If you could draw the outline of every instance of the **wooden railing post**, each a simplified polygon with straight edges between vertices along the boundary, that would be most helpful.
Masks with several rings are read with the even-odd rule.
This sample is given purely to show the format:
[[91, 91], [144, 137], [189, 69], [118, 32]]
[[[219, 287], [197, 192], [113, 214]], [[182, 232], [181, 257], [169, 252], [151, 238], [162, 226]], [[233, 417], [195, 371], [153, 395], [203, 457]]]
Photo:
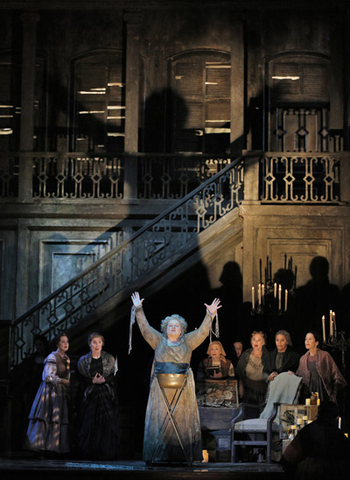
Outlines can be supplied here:
[[260, 152], [246, 152], [242, 155], [244, 155], [244, 199], [243, 204], [252, 203], [260, 203], [259, 192], [259, 163], [262, 153]]

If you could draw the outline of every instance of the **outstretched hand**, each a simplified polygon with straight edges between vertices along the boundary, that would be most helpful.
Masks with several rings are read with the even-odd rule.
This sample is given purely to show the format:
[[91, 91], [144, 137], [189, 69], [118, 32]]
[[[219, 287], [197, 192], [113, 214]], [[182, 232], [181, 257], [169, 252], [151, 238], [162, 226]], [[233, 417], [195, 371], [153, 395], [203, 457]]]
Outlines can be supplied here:
[[135, 292], [133, 293], [132, 293], [131, 297], [133, 304], [136, 307], [134, 308], [139, 308], [142, 304], [144, 300], [145, 299], [140, 299], [140, 297], [139, 292]]
[[204, 304], [211, 315], [214, 316], [217, 312], [218, 309], [221, 308], [222, 305], [220, 305], [220, 300], [221, 299], [215, 298], [212, 303], [211, 305]]

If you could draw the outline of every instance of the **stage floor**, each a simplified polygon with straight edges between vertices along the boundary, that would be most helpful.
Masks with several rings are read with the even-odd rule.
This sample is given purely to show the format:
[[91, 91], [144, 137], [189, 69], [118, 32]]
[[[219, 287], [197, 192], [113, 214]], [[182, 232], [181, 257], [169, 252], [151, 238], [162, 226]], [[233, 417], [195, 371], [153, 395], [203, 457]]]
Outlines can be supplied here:
[[67, 480], [84, 478], [85, 480], [96, 479], [100, 480], [113, 478], [130, 480], [143, 478], [152, 479], [164, 479], [168, 480], [177, 479], [192, 479], [199, 478], [207, 480], [217, 478], [258, 479], [270, 479], [284, 476], [282, 467], [277, 464], [268, 465], [264, 463], [196, 463], [189, 467], [185, 465], [156, 465], [148, 466], [142, 461], [114, 461], [110, 462], [102, 461], [59, 460], [16, 458], [2, 457], [0, 461], [0, 475], [3, 480], [20, 479], [34, 479], [39, 480], [43, 479], [54, 480], [63, 478]]

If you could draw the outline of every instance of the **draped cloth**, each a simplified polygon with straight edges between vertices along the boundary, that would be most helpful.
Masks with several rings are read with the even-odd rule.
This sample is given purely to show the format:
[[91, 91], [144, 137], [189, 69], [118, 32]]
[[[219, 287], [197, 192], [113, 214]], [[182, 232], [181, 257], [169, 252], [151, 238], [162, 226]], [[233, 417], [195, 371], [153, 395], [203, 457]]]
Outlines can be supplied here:
[[[173, 371], [174, 373], [187, 371], [187, 380], [173, 414], [179, 435], [190, 462], [202, 460], [201, 449], [201, 432], [199, 415], [196, 398], [193, 373], [189, 365], [193, 350], [201, 344], [208, 335], [211, 324], [211, 315], [207, 313], [204, 320], [199, 328], [182, 336], [179, 342], [175, 345], [171, 345], [165, 336], [150, 326], [141, 307], [136, 310], [136, 319], [142, 334], [145, 339], [155, 351], [151, 375], [150, 388], [146, 412], [143, 451], [143, 459], [147, 462], [185, 462], [186, 460], [171, 422], [162, 437], [163, 426], [167, 424], [169, 418], [166, 407], [156, 375], [156, 371], [166, 373]], [[163, 389], [170, 404], [176, 389]]]
[[60, 382], [61, 379], [69, 379], [70, 375], [70, 363], [67, 355], [62, 358], [57, 352], [53, 352], [44, 360], [44, 367], [42, 375], [42, 381], [40, 385], [30, 411], [26, 442], [28, 449], [36, 451], [52, 451], [58, 453], [64, 453], [69, 452], [69, 419], [67, 386]]

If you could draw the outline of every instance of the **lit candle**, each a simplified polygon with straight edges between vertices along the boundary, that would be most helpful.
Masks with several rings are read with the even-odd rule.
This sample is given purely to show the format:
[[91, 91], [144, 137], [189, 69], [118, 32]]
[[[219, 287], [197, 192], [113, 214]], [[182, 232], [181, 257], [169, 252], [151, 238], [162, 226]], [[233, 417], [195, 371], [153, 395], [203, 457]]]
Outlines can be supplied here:
[[263, 282], [262, 287], [262, 301], [263, 305], [265, 303], [264, 299], [265, 293], [265, 286]]
[[336, 325], [336, 320], [335, 316], [336, 318], [335, 312], [332, 312], [332, 315], [333, 319], [332, 317], [333, 322], [334, 334], [336, 337], [336, 330], [337, 332]]
[[285, 303], [284, 308], [286, 312], [287, 309], [288, 295], [288, 291], [289, 290], [285, 289]]
[[334, 335], [333, 334], [333, 321], [332, 323], [333, 317], [332, 311], [331, 309], [329, 314], [330, 330], [330, 336]]
[[256, 308], [255, 307], [255, 289], [253, 285], [252, 287], [252, 309]]
[[310, 398], [306, 398], [305, 403], [306, 407], [307, 406], [311, 405], [311, 399]]
[[278, 309], [281, 310], [281, 303], [282, 291], [282, 287], [280, 284], [278, 287]]
[[341, 417], [339, 417], [338, 420], [338, 428], [341, 429]]
[[326, 341], [326, 337], [325, 322], [325, 317], [323, 314], [322, 319], [322, 325], [323, 339], [324, 343]]
[[206, 463], [209, 461], [209, 455], [207, 450], [203, 450], [202, 453], [203, 458], [203, 462]]
[[274, 299], [278, 298], [277, 297], [277, 283], [274, 283]]
[[258, 303], [260, 307], [261, 304], [261, 283], [259, 283], [258, 286]]

